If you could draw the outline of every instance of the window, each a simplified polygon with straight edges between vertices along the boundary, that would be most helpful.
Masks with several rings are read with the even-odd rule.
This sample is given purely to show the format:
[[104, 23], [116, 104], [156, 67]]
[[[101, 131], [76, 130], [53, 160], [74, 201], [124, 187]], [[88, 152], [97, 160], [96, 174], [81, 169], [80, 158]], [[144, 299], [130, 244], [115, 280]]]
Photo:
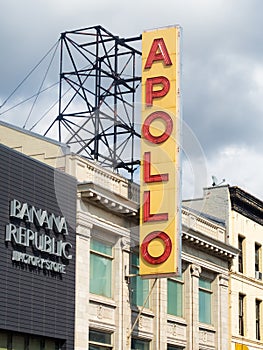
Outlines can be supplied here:
[[244, 241], [244, 237], [243, 237], [239, 235], [238, 238], [238, 247], [239, 251], [238, 262], [238, 271], [242, 273], [243, 273], [243, 249]]
[[113, 348], [111, 339], [112, 337], [110, 333], [103, 332], [99, 331], [91, 330], [89, 332], [89, 350], [110, 350]]
[[239, 334], [242, 336], [244, 336], [244, 302], [245, 296], [243, 294], [239, 294]]
[[91, 241], [90, 264], [90, 291], [91, 293], [107, 297], [111, 297], [112, 295], [112, 246], [92, 239]]
[[169, 314], [181, 317], [183, 316], [183, 282], [181, 277], [177, 277], [176, 279], [168, 279], [167, 282], [167, 310], [168, 314]]
[[141, 340], [133, 338], [132, 337], [131, 344], [131, 350], [148, 350], [150, 349], [149, 344], [150, 346], [149, 341]]
[[10, 332], [0, 332], [0, 350], [6, 350], [10, 349], [17, 350], [56, 350], [61, 349], [62, 345], [60, 341], [56, 341], [51, 339], [47, 339], [40, 337], [32, 337], [28, 335], [24, 334], [18, 334]]
[[173, 345], [169, 345], [168, 343], [167, 348], [167, 350], [182, 350], [185, 348], [175, 346]]
[[42, 343], [40, 339], [34, 338], [30, 338], [28, 342], [28, 348], [31, 350], [31, 349], [34, 350], [44, 349], [43, 343]]
[[255, 316], [256, 326], [256, 339], [259, 340], [261, 339], [260, 333], [261, 334], [260, 330], [261, 324], [260, 311], [261, 307], [261, 300], [256, 300], [255, 305], [256, 311], [255, 309], [256, 318]]
[[199, 281], [199, 322], [205, 323], [207, 324], [211, 324], [211, 307], [212, 297], [211, 282], [208, 280], [200, 278]]
[[[131, 277], [131, 294], [132, 304], [135, 305], [139, 306], [143, 306], [148, 296], [149, 292], [149, 280], [147, 279], [143, 279], [139, 276], [133, 277]], [[137, 275], [138, 275], [139, 271], [139, 257], [138, 253], [132, 253], [132, 274]], [[149, 300], [145, 303], [145, 307], [149, 308]]]
[[6, 333], [2, 333], [1, 331], [0, 336], [0, 349], [3, 350], [7, 349], [8, 339], [8, 337]]
[[261, 270], [261, 266], [260, 262], [261, 256], [261, 245], [257, 243], [255, 243], [255, 277], [259, 279], [261, 278], [259, 277], [261, 277], [259, 273]]

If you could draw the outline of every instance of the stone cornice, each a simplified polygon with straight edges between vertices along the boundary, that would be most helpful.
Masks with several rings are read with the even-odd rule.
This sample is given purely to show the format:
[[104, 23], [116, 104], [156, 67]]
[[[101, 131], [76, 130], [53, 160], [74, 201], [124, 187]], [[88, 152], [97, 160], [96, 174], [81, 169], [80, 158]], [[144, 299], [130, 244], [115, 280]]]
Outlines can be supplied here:
[[262, 225], [263, 225], [263, 202], [257, 198], [236, 186], [232, 186], [234, 187], [229, 187], [229, 190], [231, 202], [231, 209]]
[[102, 187], [91, 182], [87, 183], [78, 185], [78, 191], [81, 195], [81, 200], [88, 201], [118, 215], [122, 215], [134, 217], [138, 214], [138, 204], [119, 195], [113, 193]]
[[182, 241], [189, 244], [193, 246], [197, 249], [200, 249], [209, 253], [210, 254], [215, 255], [223, 259], [230, 260], [231, 260], [236, 257], [238, 253], [238, 249], [235, 248], [231, 246], [220, 241], [217, 241], [204, 236], [198, 233], [196, 234], [182, 231]]

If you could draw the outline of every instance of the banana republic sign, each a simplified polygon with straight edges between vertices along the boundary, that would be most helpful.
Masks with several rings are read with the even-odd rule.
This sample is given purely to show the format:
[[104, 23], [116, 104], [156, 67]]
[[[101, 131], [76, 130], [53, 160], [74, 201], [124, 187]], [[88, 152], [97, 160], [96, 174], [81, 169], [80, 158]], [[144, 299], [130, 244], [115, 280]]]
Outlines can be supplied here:
[[21, 263], [45, 270], [65, 274], [67, 265], [72, 258], [70, 251], [72, 247], [71, 243], [66, 240], [68, 237], [68, 230], [66, 221], [64, 217], [57, 216], [42, 209], [36, 208], [27, 203], [23, 203], [14, 198], [10, 203], [10, 210], [9, 214], [10, 220], [5, 229], [5, 242], [11, 242], [14, 249], [12, 252], [12, 262]]

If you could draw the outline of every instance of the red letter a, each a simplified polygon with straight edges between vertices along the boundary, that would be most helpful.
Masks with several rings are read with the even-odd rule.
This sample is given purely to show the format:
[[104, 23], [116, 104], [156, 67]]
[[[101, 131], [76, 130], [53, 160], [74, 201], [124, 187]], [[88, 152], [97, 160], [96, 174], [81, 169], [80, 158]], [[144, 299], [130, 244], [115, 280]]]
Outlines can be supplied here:
[[163, 38], [157, 38], [159, 39], [154, 39], [144, 68], [151, 68], [153, 62], [158, 61], [164, 61], [164, 64], [167, 66], [172, 65], [172, 63]]

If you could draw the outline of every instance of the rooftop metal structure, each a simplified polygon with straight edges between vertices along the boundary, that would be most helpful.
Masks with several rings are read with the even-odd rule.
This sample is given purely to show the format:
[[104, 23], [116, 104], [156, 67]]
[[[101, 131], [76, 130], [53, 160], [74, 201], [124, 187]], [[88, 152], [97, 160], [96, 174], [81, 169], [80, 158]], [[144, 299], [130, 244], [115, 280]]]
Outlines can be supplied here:
[[140, 67], [141, 53], [140, 49], [141, 36], [129, 38], [121, 38], [112, 34], [100, 25], [77, 30], [62, 32], [60, 40], [60, 70], [59, 93], [59, 107], [58, 115], [45, 132], [45, 136], [54, 128], [58, 128], [58, 139], [70, 145], [73, 152], [96, 161], [101, 165], [117, 171], [120, 169], [129, 174], [132, 181], [134, 173], [139, 164], [139, 156], [135, 143], [136, 139], [140, 137], [139, 123], [135, 121], [136, 107], [136, 96], [140, 88], [141, 76]]

